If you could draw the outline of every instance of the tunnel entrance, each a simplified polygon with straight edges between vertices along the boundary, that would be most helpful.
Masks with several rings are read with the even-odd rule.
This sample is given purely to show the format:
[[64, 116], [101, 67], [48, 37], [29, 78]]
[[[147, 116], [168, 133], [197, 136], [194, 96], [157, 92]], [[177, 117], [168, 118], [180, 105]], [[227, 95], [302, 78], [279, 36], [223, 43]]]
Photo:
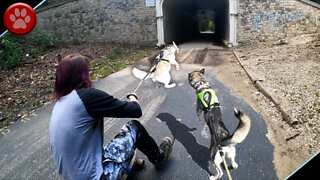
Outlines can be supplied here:
[[173, 41], [180, 43], [197, 40], [210, 41], [214, 43], [234, 44], [236, 43], [235, 36], [235, 21], [229, 16], [235, 14], [235, 7], [236, 0], [157, 0], [157, 18], [158, 40], [158, 45], [163, 45], [167, 43], [171, 43]]
[[212, 21], [204, 20], [206, 21], [201, 21], [199, 24], [199, 30], [200, 34], [214, 34], [215, 32], [215, 26], [213, 21]]

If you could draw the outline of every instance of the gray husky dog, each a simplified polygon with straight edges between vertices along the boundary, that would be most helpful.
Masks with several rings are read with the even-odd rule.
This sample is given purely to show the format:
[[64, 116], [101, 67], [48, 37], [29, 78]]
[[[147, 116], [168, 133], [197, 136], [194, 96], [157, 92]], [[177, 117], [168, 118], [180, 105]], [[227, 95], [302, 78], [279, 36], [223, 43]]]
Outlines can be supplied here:
[[206, 69], [203, 69], [199, 71], [194, 71], [188, 74], [189, 84], [196, 90], [197, 96], [197, 102], [196, 104], [198, 120], [200, 123], [202, 114], [204, 111], [204, 118], [209, 128], [211, 136], [210, 151], [210, 157], [213, 164], [217, 172], [215, 176], [211, 175], [209, 180], [214, 180], [219, 179], [223, 176], [223, 172], [221, 168], [222, 158], [220, 155], [220, 151], [230, 159], [232, 168], [235, 169], [239, 167], [235, 160], [236, 152], [235, 144], [241, 143], [245, 139], [248, 134], [250, 130], [251, 123], [250, 118], [241, 111], [235, 108], [234, 111], [235, 116], [239, 119], [239, 123], [234, 133], [231, 135], [223, 122], [220, 104], [216, 95], [214, 91], [209, 84], [204, 75]]
[[147, 72], [135, 68], [134, 67], [132, 71], [134, 76], [140, 79], [144, 79], [143, 78], [147, 79], [151, 78], [154, 82], [159, 82], [164, 84], [166, 89], [167, 88], [172, 88], [176, 86], [176, 84], [175, 83], [169, 84], [171, 80], [170, 69], [171, 71], [171, 64], [175, 65], [178, 71], [180, 67], [178, 63], [175, 58], [175, 53], [179, 53], [179, 49], [175, 43], [173, 41], [173, 44], [161, 50], [159, 55], [156, 57], [157, 63], [155, 69], [149, 74], [147, 74]]

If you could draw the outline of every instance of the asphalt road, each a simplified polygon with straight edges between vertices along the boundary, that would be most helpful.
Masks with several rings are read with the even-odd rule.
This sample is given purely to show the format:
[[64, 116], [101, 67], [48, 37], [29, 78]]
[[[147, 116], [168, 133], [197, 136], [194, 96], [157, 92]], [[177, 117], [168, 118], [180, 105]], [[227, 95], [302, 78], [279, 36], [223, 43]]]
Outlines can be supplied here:
[[[178, 72], [173, 68], [172, 73], [173, 81], [177, 83], [176, 88], [166, 89], [162, 86], [159, 88], [150, 80], [145, 81], [137, 93], [143, 110], [143, 116], [139, 119], [158, 144], [164, 136], [169, 136], [176, 139], [173, 151], [168, 163], [163, 170], [157, 171], [142, 153], [138, 152], [138, 157], [146, 160], [145, 168], [141, 171], [132, 173], [131, 179], [160, 179], [164, 180], [173, 179], [208, 179], [208, 170], [215, 174], [212, 164], [208, 169], [209, 153], [209, 144], [210, 138], [209, 131], [204, 121], [197, 122], [195, 108], [196, 96], [194, 91], [187, 82], [187, 73], [202, 68], [197, 65], [183, 64]], [[54, 103], [52, 103], [35, 111], [35, 113], [10, 126], [9, 130], [0, 135], [0, 179], [59, 179], [50, 151], [48, 130], [51, 113]], [[274, 148], [266, 137], [267, 131], [267, 126], [261, 115], [252, 108], [242, 99], [232, 94], [229, 88], [214, 77], [212, 67], [206, 67], [206, 75], [215, 91], [223, 108], [223, 118], [228, 129], [232, 134], [239, 121], [233, 116], [233, 107], [240, 107], [252, 120], [251, 130], [244, 142], [236, 146], [237, 152], [236, 160], [240, 168], [231, 171], [232, 178], [245, 180], [252, 179], [278, 179], [274, 168], [273, 159]], [[134, 90], [140, 81], [132, 76], [130, 68], [126, 68], [95, 83], [95, 87], [103, 90], [119, 98]], [[128, 119], [105, 118], [105, 145], [110, 141]], [[225, 171], [222, 179], [228, 179]]]

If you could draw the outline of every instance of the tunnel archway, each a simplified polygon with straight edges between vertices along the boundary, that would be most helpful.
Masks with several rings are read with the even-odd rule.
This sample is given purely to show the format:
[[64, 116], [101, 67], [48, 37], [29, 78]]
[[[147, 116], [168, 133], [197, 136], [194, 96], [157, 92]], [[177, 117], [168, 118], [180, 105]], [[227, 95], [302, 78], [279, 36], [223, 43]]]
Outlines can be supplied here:
[[[234, 45], [236, 43], [235, 32], [235, 20], [229, 16], [236, 14], [236, 0], [166, 0], [157, 0], [157, 18], [158, 40], [158, 45], [162, 45], [174, 41], [180, 43], [195, 40], [203, 40], [221, 43], [230, 43]], [[203, 33], [199, 27], [205, 21], [214, 23], [214, 33]]]

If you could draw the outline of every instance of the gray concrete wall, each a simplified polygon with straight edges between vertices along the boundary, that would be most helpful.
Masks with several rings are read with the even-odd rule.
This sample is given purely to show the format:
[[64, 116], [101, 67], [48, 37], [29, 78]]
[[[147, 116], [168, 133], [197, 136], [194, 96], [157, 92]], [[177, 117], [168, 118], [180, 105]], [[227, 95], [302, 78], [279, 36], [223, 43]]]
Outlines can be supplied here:
[[[320, 32], [320, 9], [317, 5], [313, 6], [304, 2], [296, 0], [239, 0], [238, 13], [237, 29], [238, 41], [242, 42], [254, 40], [258, 40], [277, 39], [294, 36], [301, 34]], [[309, 1], [303, 0], [307, 2]]]
[[34, 34], [38, 30], [59, 36], [65, 41], [92, 42], [112, 42], [127, 43], [154, 46], [157, 41], [157, 34], [155, 13], [156, 13], [155, 7], [145, 7], [145, 0], [77, 0], [79, 1], [72, 2], [53, 8], [38, 12], [37, 15], [37, 24]]

